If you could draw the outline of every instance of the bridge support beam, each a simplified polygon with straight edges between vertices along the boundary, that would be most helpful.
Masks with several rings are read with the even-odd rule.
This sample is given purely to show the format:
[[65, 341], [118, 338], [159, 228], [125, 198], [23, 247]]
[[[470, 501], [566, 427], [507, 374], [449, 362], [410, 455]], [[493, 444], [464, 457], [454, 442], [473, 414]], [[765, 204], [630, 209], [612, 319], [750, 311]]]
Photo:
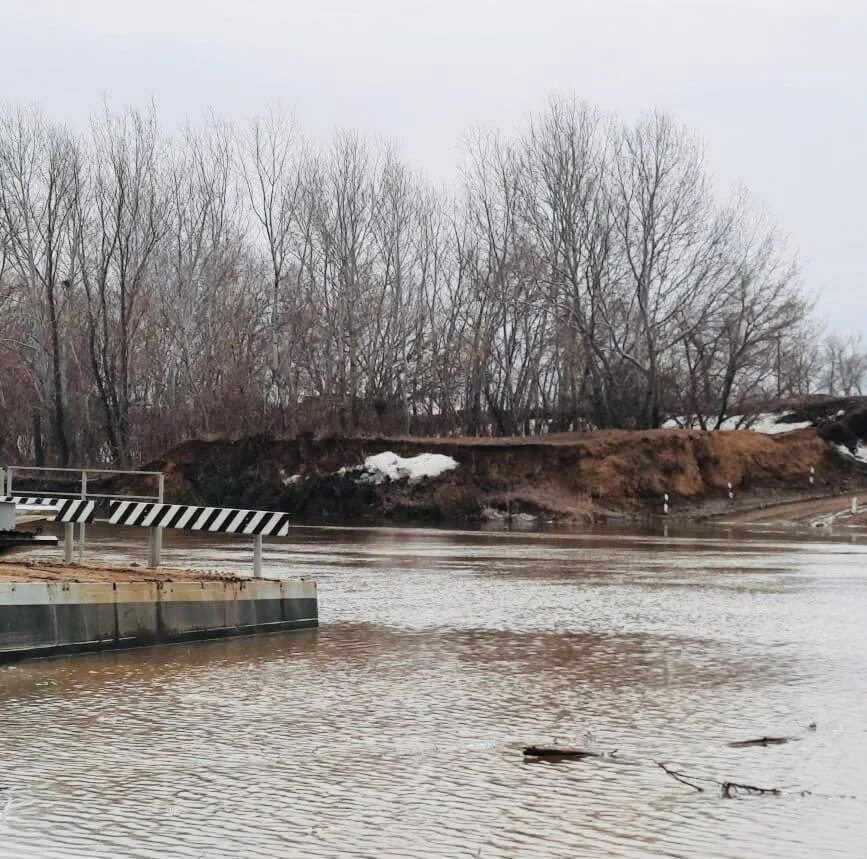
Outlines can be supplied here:
[[254, 555], [253, 560], [253, 573], [255, 578], [262, 578], [262, 555], [263, 539], [261, 534], [254, 535], [253, 542]]
[[151, 527], [149, 529], [149, 555], [148, 566], [154, 569], [159, 568], [161, 561], [162, 537], [162, 528]]
[[64, 562], [68, 565], [72, 564], [74, 559], [74, 523], [68, 522], [64, 524]]

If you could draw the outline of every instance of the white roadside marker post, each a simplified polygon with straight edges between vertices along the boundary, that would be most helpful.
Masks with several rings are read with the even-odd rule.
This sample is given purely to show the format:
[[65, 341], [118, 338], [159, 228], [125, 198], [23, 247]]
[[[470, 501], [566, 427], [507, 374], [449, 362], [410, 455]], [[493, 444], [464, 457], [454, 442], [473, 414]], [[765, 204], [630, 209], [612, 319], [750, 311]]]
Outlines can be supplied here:
[[[85, 522], [81, 520], [79, 527], [79, 564], [83, 564], [84, 560], [85, 542], [85, 535], [86, 529]], [[81, 497], [84, 501], [87, 496], [87, 474], [86, 470], [82, 470], [81, 487]]]
[[812, 487], [814, 484], [815, 472], [815, 468], [812, 466], [810, 468], [809, 479], [809, 483]]
[[[162, 535], [163, 528], [159, 527], [151, 527], [149, 530], [149, 567], [155, 569], [159, 567], [161, 563]], [[158, 496], [157, 500], [159, 504], [164, 504], [164, 474], [158, 474]]]
[[858, 508], [858, 501], [857, 497], [853, 497], [851, 503], [851, 514], [856, 516]]
[[262, 534], [255, 534], [253, 538], [253, 547], [254, 551], [253, 560], [253, 572], [254, 578], [262, 578], [262, 548], [263, 538]]
[[666, 516], [669, 512], [669, 496], [666, 492], [663, 497], [663, 512]]
[[734, 496], [733, 487], [731, 482], [729, 481], [727, 485], [728, 492], [728, 496], [729, 500], [733, 500]]

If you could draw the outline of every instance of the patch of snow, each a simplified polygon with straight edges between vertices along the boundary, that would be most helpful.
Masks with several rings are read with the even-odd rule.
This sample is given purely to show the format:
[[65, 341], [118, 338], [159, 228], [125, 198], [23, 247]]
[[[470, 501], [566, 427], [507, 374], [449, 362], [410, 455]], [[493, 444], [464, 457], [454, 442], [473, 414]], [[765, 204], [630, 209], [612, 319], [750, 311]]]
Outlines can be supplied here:
[[842, 456], [852, 459], [867, 465], [867, 443], [863, 443], [858, 444], [854, 453], [846, 446], [842, 444], [831, 444]]
[[[783, 412], [779, 413], [760, 413], [750, 420], [742, 415], [732, 415], [725, 419], [720, 426], [719, 430], [728, 431], [740, 429], [745, 430], [750, 430], [764, 434], [774, 435], [812, 427], [812, 422], [780, 423], [782, 419], [792, 414], [792, 412]], [[683, 428], [700, 429], [700, 422], [696, 419], [688, 421], [683, 417], [671, 418], [663, 424], [663, 428]], [[712, 419], [707, 422], [710, 427], [716, 422]], [[748, 426], [744, 425], [749, 422]]]
[[[403, 458], [389, 450], [366, 458], [363, 466], [356, 470], [361, 472], [357, 482], [379, 485], [386, 480], [394, 481], [408, 479], [411, 484], [423, 479], [437, 477], [448, 471], [455, 469], [459, 463], [452, 457], [440, 454], [424, 453], [408, 458]], [[345, 473], [346, 469], [341, 469], [341, 473]]]
[[780, 414], [770, 413], [758, 415], [756, 419], [748, 429], [765, 434], [777, 434], [791, 432], [797, 430], [809, 428], [813, 426], [812, 421], [785, 423], [780, 423], [781, 419], [793, 413], [791, 412], [778, 413]]
[[290, 476], [287, 476], [285, 471], [281, 468], [279, 472], [282, 484], [286, 486], [298, 484], [301, 480], [301, 474], [294, 474]]

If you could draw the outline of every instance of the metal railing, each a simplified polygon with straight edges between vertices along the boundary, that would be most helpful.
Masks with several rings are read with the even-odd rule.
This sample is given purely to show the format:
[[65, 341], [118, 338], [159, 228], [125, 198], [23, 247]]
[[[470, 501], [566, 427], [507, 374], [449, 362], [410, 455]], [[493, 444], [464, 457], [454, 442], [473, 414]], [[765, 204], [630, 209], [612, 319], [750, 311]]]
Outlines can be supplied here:
[[[149, 535], [149, 568], [160, 567], [162, 544], [162, 534], [165, 527], [233, 534], [249, 534], [253, 541], [253, 576], [262, 577], [263, 536], [286, 536], [288, 514], [271, 511], [245, 510], [164, 504], [165, 477], [163, 472], [101, 469], [95, 468], [80, 469], [49, 467], [9, 466], [0, 469], [0, 496], [12, 496], [16, 476], [28, 475], [75, 474], [75, 492], [30, 485], [26, 489], [28, 495], [38, 496], [43, 494], [54, 499], [72, 499], [107, 503], [105, 508], [121, 508], [117, 519], [114, 514], [96, 522], [117, 525], [128, 524], [147, 528]], [[88, 477], [98, 475], [106, 477], [129, 476], [155, 479], [154, 494], [118, 494], [94, 492]], [[64, 522], [64, 559], [69, 565], [74, 561], [74, 522]], [[83, 564], [85, 544], [85, 521], [79, 521], [78, 561]], [[132, 502], [132, 518], [120, 516], [128, 506], [119, 502]], [[161, 522], [163, 526], [152, 526], [150, 522]], [[158, 506], [166, 509], [146, 510]], [[215, 521], [206, 521], [209, 516]]]
[[[29, 474], [44, 475], [77, 474], [76, 490], [70, 491], [28, 487], [28, 492], [36, 495], [44, 492], [58, 498], [79, 498], [83, 500], [103, 501], [120, 500], [164, 503], [165, 480], [163, 472], [88, 468], [33, 467], [29, 466], [6, 466], [0, 469], [0, 496], [13, 496], [14, 477]], [[99, 480], [99, 476], [111, 478], [122, 476], [131, 476], [155, 479], [155, 493], [145, 495], [94, 493], [89, 486], [89, 475]], [[162, 528], [149, 528], [149, 567], [159, 567], [162, 547]], [[73, 559], [74, 524], [64, 523], [64, 555], [66, 563], [71, 563]], [[78, 548], [79, 564], [84, 560], [86, 523], [80, 522], [79, 527], [79, 543]]]

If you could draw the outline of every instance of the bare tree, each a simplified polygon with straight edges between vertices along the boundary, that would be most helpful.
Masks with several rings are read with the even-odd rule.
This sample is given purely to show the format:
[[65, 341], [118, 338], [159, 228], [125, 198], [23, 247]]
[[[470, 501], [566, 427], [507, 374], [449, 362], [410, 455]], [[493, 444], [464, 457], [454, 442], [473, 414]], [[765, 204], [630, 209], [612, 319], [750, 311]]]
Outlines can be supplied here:
[[[26, 351], [43, 403], [51, 403], [53, 439], [60, 465], [67, 465], [73, 457], [73, 443], [67, 412], [65, 327], [72, 283], [76, 278], [74, 249], [76, 180], [79, 167], [79, 155], [74, 142], [65, 129], [51, 124], [35, 109], [6, 109], [0, 116], [0, 216], [2, 220], [3, 268], [8, 265], [27, 297], [28, 325], [19, 342]], [[40, 408], [34, 413], [37, 459], [44, 462]]]
[[847, 396], [863, 396], [867, 377], [867, 352], [861, 332], [849, 334], [848, 336], [832, 335], [828, 337], [825, 343], [826, 362], [825, 377], [825, 385], [829, 394]]
[[298, 254], [299, 213], [308, 158], [307, 147], [294, 116], [279, 112], [274, 112], [254, 119], [248, 130], [239, 138], [238, 155], [239, 170], [247, 194], [249, 210], [264, 242], [270, 264], [271, 286], [268, 306], [270, 334], [270, 382], [280, 415], [283, 430], [294, 428], [294, 409], [298, 396], [291, 364], [290, 349], [298, 335], [294, 324], [297, 317], [296, 295], [291, 292], [287, 281], [294, 255]]
[[[622, 332], [612, 343], [620, 356], [637, 370], [642, 381], [639, 425], [658, 426], [663, 418], [662, 384], [663, 364], [672, 349], [705, 324], [726, 293], [727, 260], [725, 251], [732, 224], [729, 217], [716, 213], [700, 146], [683, 129], [679, 129], [664, 115], [654, 114], [621, 131], [613, 163], [613, 200], [615, 228], [623, 264], [623, 296], [615, 305], [622, 319]], [[606, 310], [608, 324], [614, 320]]]
[[0, 403], [14, 404], [3, 412], [3, 449], [34, 460], [135, 462], [189, 436], [279, 431], [517, 434], [600, 427], [654, 427], [673, 415], [711, 430], [762, 402], [811, 392], [860, 393], [865, 387], [865, 350], [858, 338], [821, 340], [791, 252], [743, 193], [722, 204], [713, 193], [700, 143], [660, 113], [626, 125], [573, 98], [554, 98], [513, 137], [491, 129], [470, 135], [457, 189], [433, 188], [389, 147], [340, 131], [323, 146], [307, 141], [291, 114], [272, 112], [239, 131], [214, 118], [166, 137], [151, 110], [103, 111], [87, 134], [75, 135], [30, 109], [4, 108], [0, 116]]
[[143, 318], [150, 308], [149, 267], [156, 249], [166, 230], [168, 212], [165, 185], [165, 148], [153, 108], [145, 113], [133, 110], [114, 115], [107, 109], [92, 125], [92, 162], [78, 192], [80, 228], [78, 246], [81, 276], [86, 298], [89, 346], [93, 376], [103, 414], [106, 438], [114, 462], [131, 462], [130, 435], [130, 415], [134, 401], [133, 357]]
[[[742, 196], [733, 204], [728, 221], [731, 226], [725, 252], [728, 269], [720, 278], [721, 292], [710, 313], [704, 313], [700, 327], [687, 318], [683, 322], [686, 335], [683, 340], [684, 366], [687, 377], [685, 406], [702, 428], [718, 429], [729, 415], [733, 404], [743, 414], [744, 404], [766, 392], [772, 396], [782, 397], [781, 342], [807, 314], [810, 308], [800, 291], [797, 268], [776, 231], [766, 226], [763, 218], [752, 215], [748, 200]], [[775, 382], [777, 390], [768, 389]]]

